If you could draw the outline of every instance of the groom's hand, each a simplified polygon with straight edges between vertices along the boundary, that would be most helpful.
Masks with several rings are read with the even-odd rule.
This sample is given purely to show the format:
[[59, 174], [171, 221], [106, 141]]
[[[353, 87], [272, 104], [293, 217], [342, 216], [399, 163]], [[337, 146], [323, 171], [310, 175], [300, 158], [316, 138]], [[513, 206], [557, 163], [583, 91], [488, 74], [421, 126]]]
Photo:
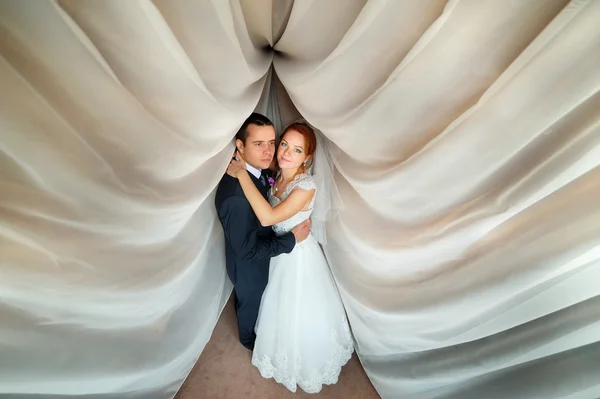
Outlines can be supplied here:
[[291, 231], [294, 235], [296, 240], [296, 243], [299, 243], [306, 239], [310, 233], [310, 219], [305, 221], [294, 227]]

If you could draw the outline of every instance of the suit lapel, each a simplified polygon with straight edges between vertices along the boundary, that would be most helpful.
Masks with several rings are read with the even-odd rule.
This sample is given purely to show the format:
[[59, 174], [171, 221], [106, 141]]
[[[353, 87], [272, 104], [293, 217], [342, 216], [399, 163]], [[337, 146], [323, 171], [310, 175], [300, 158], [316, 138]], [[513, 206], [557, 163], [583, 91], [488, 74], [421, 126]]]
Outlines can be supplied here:
[[261, 193], [266, 200], [267, 198], [267, 193], [268, 189], [267, 186], [262, 184], [260, 180], [250, 173], [251, 174], [249, 174], [255, 185]]

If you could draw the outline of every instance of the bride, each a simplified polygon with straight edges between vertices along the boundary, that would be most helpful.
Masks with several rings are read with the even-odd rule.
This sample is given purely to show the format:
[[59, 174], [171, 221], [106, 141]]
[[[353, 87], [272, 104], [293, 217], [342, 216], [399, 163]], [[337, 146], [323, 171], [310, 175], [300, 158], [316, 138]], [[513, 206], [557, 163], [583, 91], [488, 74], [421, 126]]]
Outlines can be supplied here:
[[[295, 393], [298, 386], [307, 393], [320, 393], [323, 384], [335, 384], [343, 366], [350, 358], [354, 349], [352, 338], [344, 309], [325, 257], [316, 239], [310, 234], [307, 239], [297, 245], [292, 252], [271, 259], [268, 285], [263, 295], [256, 327], [257, 338], [252, 357], [252, 364], [256, 366], [264, 378], [273, 378]], [[239, 152], [226, 171], [231, 176], [238, 179], [245, 195], [263, 226], [272, 226], [276, 234], [283, 234], [310, 217], [315, 203], [316, 188], [315, 179], [306, 172], [313, 161], [317, 143], [314, 131], [306, 123], [292, 123], [283, 133], [277, 151], [278, 174], [269, 192], [268, 202], [261, 194], [247, 173], [245, 163]]]

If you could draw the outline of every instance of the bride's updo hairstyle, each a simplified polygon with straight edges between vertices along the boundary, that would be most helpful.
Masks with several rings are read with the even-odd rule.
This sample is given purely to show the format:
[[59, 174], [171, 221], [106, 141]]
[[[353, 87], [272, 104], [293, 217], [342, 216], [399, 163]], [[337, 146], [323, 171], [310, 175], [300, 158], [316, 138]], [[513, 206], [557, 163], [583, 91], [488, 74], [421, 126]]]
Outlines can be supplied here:
[[303, 136], [305, 144], [305, 153], [306, 159], [304, 163], [298, 169], [298, 173], [304, 173], [312, 164], [314, 160], [314, 155], [317, 145], [317, 141], [316, 136], [312, 128], [305, 123], [301, 122], [294, 122], [285, 128], [281, 136], [281, 140], [285, 137], [286, 133], [290, 131], [295, 131]]

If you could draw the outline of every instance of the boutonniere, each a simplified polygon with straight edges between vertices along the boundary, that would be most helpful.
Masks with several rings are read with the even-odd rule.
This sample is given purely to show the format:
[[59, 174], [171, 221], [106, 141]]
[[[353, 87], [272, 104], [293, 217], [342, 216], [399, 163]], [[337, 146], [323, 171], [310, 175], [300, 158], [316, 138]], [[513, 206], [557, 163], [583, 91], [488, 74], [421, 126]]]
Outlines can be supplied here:
[[269, 169], [265, 169], [267, 170], [263, 170], [263, 175], [266, 179], [268, 183], [271, 187], [275, 184], [275, 172]]

